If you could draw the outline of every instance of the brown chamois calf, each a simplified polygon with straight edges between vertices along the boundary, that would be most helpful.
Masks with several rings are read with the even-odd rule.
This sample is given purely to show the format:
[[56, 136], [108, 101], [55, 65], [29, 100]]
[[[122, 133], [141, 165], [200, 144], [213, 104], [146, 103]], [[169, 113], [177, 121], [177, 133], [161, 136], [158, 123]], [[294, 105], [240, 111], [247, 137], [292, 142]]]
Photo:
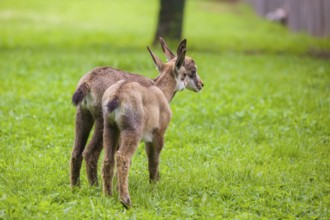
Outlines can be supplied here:
[[[98, 67], [85, 74], [80, 80], [74, 93], [72, 99], [73, 104], [77, 106], [75, 122], [75, 139], [71, 157], [70, 166], [71, 167], [70, 176], [71, 186], [80, 186], [80, 173], [83, 157], [85, 158], [87, 175], [90, 185], [98, 185], [97, 174], [97, 164], [102, 148], [103, 130], [102, 97], [106, 89], [120, 80], [124, 80], [130, 82], [136, 82], [146, 86], [154, 85], [154, 81], [158, 79], [158, 77], [153, 80], [143, 76], [126, 72], [109, 67]], [[196, 65], [192, 59], [188, 57], [186, 57], [184, 65], [187, 76], [187, 84], [186, 88], [193, 91], [198, 92], [202, 89], [203, 84], [197, 73]], [[161, 37], [160, 39], [161, 46], [168, 61], [176, 60], [176, 56], [168, 47], [165, 41]], [[87, 139], [94, 124], [94, 133], [86, 148]]]
[[169, 103], [176, 92], [185, 89], [186, 69], [182, 66], [185, 60], [186, 46], [186, 42], [184, 39], [181, 43], [178, 49], [178, 58], [164, 64], [149, 50], [160, 73], [160, 75], [153, 85], [144, 85], [137, 82], [129, 82], [122, 80], [113, 85], [106, 90], [102, 99], [104, 123], [104, 133], [103, 137], [105, 154], [102, 171], [103, 185], [103, 190], [106, 195], [112, 195], [112, 183], [115, 161], [117, 164], [117, 181], [119, 193], [119, 198], [122, 204], [127, 208], [131, 207], [131, 202], [128, 189], [128, 177], [131, 159], [141, 140], [144, 140], [148, 159], [148, 164], [150, 181], [156, 181], [159, 177], [158, 168], [159, 160], [159, 156], [164, 143], [164, 134], [172, 115], [170, 108]]

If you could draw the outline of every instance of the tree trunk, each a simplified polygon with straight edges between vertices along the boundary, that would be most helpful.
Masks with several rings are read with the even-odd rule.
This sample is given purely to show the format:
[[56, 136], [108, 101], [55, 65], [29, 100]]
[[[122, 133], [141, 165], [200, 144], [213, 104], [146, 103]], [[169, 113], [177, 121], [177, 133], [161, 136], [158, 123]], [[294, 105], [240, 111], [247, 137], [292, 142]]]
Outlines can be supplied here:
[[158, 44], [159, 38], [160, 37], [162, 37], [168, 40], [177, 40], [177, 41], [181, 40], [182, 35], [183, 15], [184, 10], [185, 0], [160, 0], [160, 9], [159, 13], [157, 30], [155, 36], [153, 44]]

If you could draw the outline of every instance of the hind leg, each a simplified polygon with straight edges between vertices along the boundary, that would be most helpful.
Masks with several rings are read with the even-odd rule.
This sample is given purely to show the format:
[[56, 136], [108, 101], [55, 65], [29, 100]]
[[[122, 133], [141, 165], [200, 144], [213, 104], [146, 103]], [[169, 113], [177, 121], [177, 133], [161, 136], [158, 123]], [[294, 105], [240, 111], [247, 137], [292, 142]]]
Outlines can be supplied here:
[[87, 175], [89, 182], [90, 185], [94, 185], [97, 186], [98, 184], [97, 170], [98, 166], [98, 161], [103, 145], [103, 117], [96, 119], [94, 133], [87, 147], [83, 153], [84, 158], [86, 163], [86, 167]]
[[78, 106], [77, 109], [75, 123], [75, 140], [71, 158], [70, 165], [70, 177], [71, 187], [78, 186], [80, 185], [80, 171], [83, 158], [82, 155], [90, 132], [92, 128], [93, 124], [94, 121], [92, 116], [89, 111], [85, 110]]
[[115, 156], [115, 154], [117, 150], [119, 135], [119, 130], [116, 125], [105, 122], [104, 127], [103, 139], [104, 151], [104, 158], [102, 170], [103, 187], [103, 191], [105, 195], [110, 196], [112, 195], [112, 182], [114, 174]]
[[119, 149], [117, 152], [116, 158], [117, 166], [117, 182], [119, 190], [119, 198], [121, 202], [126, 208], [130, 208], [131, 206], [131, 202], [129, 194], [128, 185], [128, 180], [129, 170], [131, 162], [132, 157], [138, 146], [140, 139], [140, 135], [134, 132], [126, 131], [122, 131], [120, 135], [120, 144]]

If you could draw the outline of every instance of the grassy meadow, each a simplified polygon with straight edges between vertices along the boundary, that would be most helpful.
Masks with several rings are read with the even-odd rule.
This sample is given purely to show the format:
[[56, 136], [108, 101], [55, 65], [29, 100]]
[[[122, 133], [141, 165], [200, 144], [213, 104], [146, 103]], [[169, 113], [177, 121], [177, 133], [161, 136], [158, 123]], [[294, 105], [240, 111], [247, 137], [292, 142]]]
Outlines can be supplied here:
[[[187, 54], [194, 58], [198, 66], [198, 72], [205, 85], [203, 91], [197, 94], [187, 90], [177, 94], [171, 104], [173, 117], [167, 132], [160, 165], [161, 181], [155, 185], [150, 185], [148, 179], [147, 160], [143, 145], [136, 151], [130, 172], [129, 185], [133, 208], [126, 211], [117, 199], [117, 191], [112, 198], [104, 197], [101, 187], [88, 187], [84, 166], [80, 189], [70, 190], [69, 165], [74, 136], [74, 121], [75, 109], [71, 103], [71, 97], [81, 76], [95, 66], [110, 66], [152, 77], [158, 75], [145, 46], [151, 44], [157, 23], [158, 1], [139, 1], [135, 0], [115, 1], [78, 1], [2, 0], [0, 4], [0, 219], [330, 219], [330, 65], [329, 58], [314, 55], [330, 53], [330, 38], [314, 38], [301, 33], [290, 33], [286, 28], [266, 21], [258, 17], [244, 4], [232, 5], [214, 1], [187, 0], [185, 14], [184, 37], [188, 39]], [[165, 60], [159, 47], [154, 47], [154, 51]], [[174, 51], [179, 42], [171, 42], [171, 46]]]

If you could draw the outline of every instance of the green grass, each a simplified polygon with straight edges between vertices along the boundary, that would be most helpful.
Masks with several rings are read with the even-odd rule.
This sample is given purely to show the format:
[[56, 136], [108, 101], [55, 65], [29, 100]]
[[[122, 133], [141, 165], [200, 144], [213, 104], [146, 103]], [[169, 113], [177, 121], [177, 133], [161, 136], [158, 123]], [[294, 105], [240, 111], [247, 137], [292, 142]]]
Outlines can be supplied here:
[[[107, 65], [153, 77], [157, 75], [146, 48], [152, 41], [158, 9], [157, 1], [102, 1], [55, 1], [51, 3], [36, 0], [28, 1], [0, 1], [0, 195], [0, 219], [206, 219], [329, 219], [330, 193], [330, 61], [309, 56], [311, 50], [330, 51], [330, 38], [318, 39], [302, 34], [294, 34], [281, 27], [258, 18], [244, 5], [232, 6], [214, 1], [187, 1], [184, 34], [188, 41], [188, 54], [195, 59], [199, 69], [199, 74], [206, 85], [200, 95], [187, 91], [178, 93], [171, 104], [173, 118], [166, 134], [165, 147], [161, 156], [161, 180], [156, 186], [148, 183], [147, 162], [143, 146], [136, 153], [130, 173], [130, 190], [133, 208], [127, 212], [118, 201], [116, 192], [113, 198], [104, 197], [101, 188], [88, 187], [84, 167], [82, 171], [82, 188], [71, 191], [69, 181], [69, 163], [74, 137], [74, 108], [71, 104], [71, 96], [80, 77], [95, 66]], [[159, 56], [162, 51], [155, 49]]]

